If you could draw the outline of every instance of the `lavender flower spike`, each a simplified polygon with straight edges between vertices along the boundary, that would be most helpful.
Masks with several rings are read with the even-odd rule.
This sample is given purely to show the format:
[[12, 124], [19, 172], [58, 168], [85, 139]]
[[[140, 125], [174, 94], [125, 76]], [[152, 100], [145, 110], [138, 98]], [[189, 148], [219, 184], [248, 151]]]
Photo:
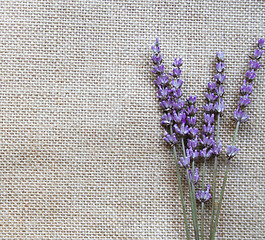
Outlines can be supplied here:
[[247, 112], [244, 112], [238, 109], [241, 109], [239, 108], [235, 111], [234, 112], [234, 118], [238, 121], [242, 123], [246, 121], [249, 117], [250, 116], [245, 113]]
[[192, 184], [193, 182], [194, 186], [198, 181], [200, 176], [199, 176], [198, 172], [198, 168], [196, 168], [195, 172], [194, 170], [194, 175], [193, 175], [191, 170], [189, 170], [190, 180]]
[[170, 134], [166, 133], [164, 139], [169, 145], [170, 143], [170, 146], [174, 146], [177, 142], [177, 139], [175, 133], [172, 134], [172, 137]]
[[196, 195], [197, 199], [201, 202], [205, 202], [209, 200], [211, 198], [211, 194], [209, 193], [210, 187], [210, 186], [209, 184], [206, 191], [203, 191], [199, 190], [197, 194], [196, 192]]
[[234, 146], [235, 147], [231, 146], [228, 146], [227, 149], [226, 155], [227, 155], [229, 160], [232, 158], [238, 153], [239, 149], [238, 148]]
[[189, 168], [190, 166], [190, 156], [186, 156], [188, 157], [181, 157], [179, 163], [179, 165], [185, 168]]

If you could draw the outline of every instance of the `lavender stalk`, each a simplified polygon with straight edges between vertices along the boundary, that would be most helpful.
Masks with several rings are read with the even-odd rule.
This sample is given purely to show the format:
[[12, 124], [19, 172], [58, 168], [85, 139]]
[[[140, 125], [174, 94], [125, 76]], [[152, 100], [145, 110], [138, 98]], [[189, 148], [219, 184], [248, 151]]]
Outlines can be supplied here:
[[224, 53], [220, 52], [221, 53], [217, 52], [216, 56], [218, 61], [217, 66], [216, 64], [217, 75], [215, 75], [216, 85], [216, 91], [215, 89], [217, 100], [217, 106], [218, 106], [216, 110], [217, 114], [217, 128], [215, 141], [220, 146], [220, 150], [217, 155], [217, 153], [215, 153], [214, 167], [213, 182], [212, 206], [211, 211], [211, 220], [210, 227], [211, 225], [210, 235], [210, 237], [212, 233], [212, 229], [214, 218], [215, 199], [216, 187], [216, 179], [218, 163], [218, 155], [220, 154], [221, 150], [221, 144], [219, 141], [219, 136], [220, 118], [221, 114], [224, 109], [224, 105], [221, 105], [221, 102], [223, 102], [222, 96], [224, 92], [223, 87], [222, 85], [224, 81], [226, 76], [223, 73], [224, 68], [225, 66], [223, 62], [224, 62]]
[[227, 151], [226, 153], [227, 157], [226, 164], [226, 169], [221, 192], [219, 202], [218, 208], [215, 220], [214, 227], [212, 231], [212, 235], [210, 239], [214, 240], [215, 235], [219, 217], [221, 207], [227, 179], [229, 169], [230, 161], [238, 152], [239, 150], [238, 148], [234, 146], [235, 144], [236, 139], [240, 123], [244, 123], [248, 118], [249, 117], [246, 113], [242, 111], [245, 107], [249, 105], [251, 101], [250, 101], [249, 97], [252, 92], [252, 89], [253, 85], [251, 82], [255, 79], [256, 75], [255, 71], [259, 69], [261, 65], [260, 65], [258, 61], [261, 57], [264, 51], [262, 49], [264, 45], [264, 39], [260, 39], [258, 42], [258, 48], [254, 50], [254, 55], [249, 63], [250, 70], [246, 72], [246, 78], [242, 87], [241, 88], [241, 93], [242, 97], [240, 97], [239, 101], [238, 108], [234, 113], [234, 117], [237, 122], [237, 123], [233, 139], [232, 145], [227, 147]]
[[170, 86], [168, 78], [164, 71], [164, 65], [162, 65], [162, 56], [160, 52], [159, 42], [157, 38], [155, 44], [152, 48], [154, 54], [152, 58], [154, 65], [155, 65], [151, 71], [153, 73], [158, 77], [155, 83], [158, 88], [158, 97], [160, 101], [160, 104], [164, 111], [164, 115], [162, 116], [162, 120], [161, 124], [165, 127], [166, 133], [164, 140], [171, 145], [173, 152], [178, 182], [179, 192], [180, 190], [181, 203], [183, 211], [184, 220], [186, 232], [187, 240], [190, 240], [189, 229], [188, 225], [186, 212], [184, 199], [179, 168], [177, 159], [176, 148], [177, 139], [172, 127], [178, 115], [177, 113], [182, 109], [184, 104], [179, 99], [182, 94], [181, 89], [182, 81], [179, 77], [181, 73], [180, 67], [181, 65], [181, 59], [174, 61], [173, 65], [177, 67], [173, 72], [172, 76], [177, 79], [174, 81], [173, 79]]

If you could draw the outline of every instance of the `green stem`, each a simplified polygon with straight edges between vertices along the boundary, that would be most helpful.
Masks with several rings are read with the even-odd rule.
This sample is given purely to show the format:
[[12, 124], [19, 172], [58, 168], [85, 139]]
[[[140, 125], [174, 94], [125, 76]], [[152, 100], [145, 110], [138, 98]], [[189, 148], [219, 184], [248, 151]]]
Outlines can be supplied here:
[[[211, 215], [210, 233], [210, 237], [212, 236], [212, 232], [214, 219], [215, 200], [216, 188], [216, 180], [217, 170], [218, 162], [218, 158], [219, 157], [215, 156], [214, 167], [213, 184], [212, 202]], [[216, 144], [218, 144], [219, 140], [219, 134], [220, 118], [220, 113], [218, 113], [217, 118], [217, 125], [216, 140]], [[218, 100], [220, 105], [220, 97]]]
[[[227, 162], [226, 167], [225, 175], [224, 177], [223, 184], [219, 201], [219, 203], [216, 216], [213, 230], [211, 238], [211, 240], [214, 240], [215, 235], [218, 222], [220, 212], [223, 198], [224, 193], [226, 185], [228, 173], [230, 164], [230, 160], [227, 159], [226, 164]], [[238, 120], [236, 127], [233, 140], [232, 147], [233, 148], [235, 143], [239, 127], [240, 122]]]
[[201, 227], [201, 240], [205, 239], [204, 238], [204, 202], [202, 202], [201, 205], [202, 205], [201, 216], [201, 222], [202, 220]]
[[[197, 218], [196, 200], [195, 197], [195, 190], [193, 184], [191, 184], [190, 177], [188, 169], [186, 169], [186, 172], [188, 180], [189, 192], [191, 204], [192, 214], [193, 222], [194, 226], [195, 238], [197, 240], [199, 240], [199, 234]], [[183, 152], [184, 157], [186, 158], [186, 153], [185, 148], [184, 139], [182, 136], [181, 140]]]
[[[184, 219], [186, 232], [187, 240], [190, 240], [189, 228], [188, 225], [186, 212], [184, 200], [183, 191], [181, 183], [181, 179], [180, 174], [179, 167], [177, 159], [176, 148], [174, 145], [173, 148], [174, 160], [177, 174], [178, 184], [181, 200], [181, 201], [183, 212]], [[171, 136], [173, 132], [172, 127], [172, 126], [170, 126], [170, 130]]]

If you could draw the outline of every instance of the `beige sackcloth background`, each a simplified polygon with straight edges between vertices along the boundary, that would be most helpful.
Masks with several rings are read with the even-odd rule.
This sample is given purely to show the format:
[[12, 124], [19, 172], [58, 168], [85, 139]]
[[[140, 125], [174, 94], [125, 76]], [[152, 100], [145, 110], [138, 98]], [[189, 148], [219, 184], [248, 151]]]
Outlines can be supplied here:
[[[199, 108], [198, 119], [202, 119], [202, 105], [207, 82], [213, 80], [216, 51], [224, 51], [226, 57], [225, 112], [221, 122], [221, 137], [225, 148], [232, 140], [235, 124], [231, 118], [239, 97], [239, 90], [248, 66], [248, 55], [253, 53], [258, 39], [265, 36], [264, 1], [121, 1], [7, 1], [1, 0], [0, 17], [0, 66], [1, 84], [0, 89], [1, 178], [0, 239], [141, 239], [145, 240], [168, 239], [185, 239], [183, 219], [174, 163], [171, 150], [162, 140], [163, 130], [160, 126], [161, 110], [158, 103], [154, 79], [150, 72], [152, 67], [150, 47], [159, 36], [167, 70], [171, 71], [172, 61], [176, 56], [183, 58], [183, 96], [197, 95]], [[232, 162], [217, 234], [217, 240], [265, 239], [264, 214], [265, 195], [264, 104], [265, 75], [264, 67], [259, 70], [252, 96], [252, 102], [247, 110], [250, 115], [249, 121], [240, 128], [237, 145], [241, 150]], [[225, 163], [222, 154], [217, 184], [220, 189]], [[206, 237], [209, 229], [209, 202], [206, 206]], [[206, 175], [212, 177], [213, 161], [209, 161]], [[185, 185], [185, 197], [188, 205], [187, 189]], [[264, 57], [260, 62], [265, 65]], [[212, 184], [211, 178], [206, 182]], [[183, 182], [185, 177], [182, 170]]]

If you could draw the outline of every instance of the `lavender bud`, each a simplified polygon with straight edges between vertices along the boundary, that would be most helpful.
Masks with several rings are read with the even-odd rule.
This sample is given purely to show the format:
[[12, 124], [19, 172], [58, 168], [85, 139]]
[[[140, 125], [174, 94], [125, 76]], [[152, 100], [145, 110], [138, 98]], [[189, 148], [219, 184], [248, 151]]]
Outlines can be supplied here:
[[262, 55], [264, 51], [259, 49], [255, 49], [254, 53], [254, 57], [255, 59], [259, 59]]
[[179, 111], [183, 109], [185, 102], [180, 100], [176, 101], [178, 102], [172, 101], [172, 106], [175, 111]]
[[262, 39], [258, 40], [258, 48], [261, 49], [263, 48], [264, 44], [264, 39], [260, 38]]
[[172, 76], [174, 77], [172, 78], [179, 78], [181, 74], [181, 69], [177, 68], [174, 68], [173, 71], [173, 73], [168, 73]]
[[241, 88], [241, 94], [244, 95], [250, 95], [252, 92], [253, 84], [247, 85], [247, 81], [245, 79], [243, 86]]
[[150, 48], [153, 50], [154, 54], [158, 55], [160, 52], [160, 50], [158, 38], [156, 38], [156, 40], [155, 45]]
[[227, 155], [229, 160], [230, 159], [232, 158], [238, 153], [239, 149], [238, 148], [234, 146], [235, 147], [229, 146], [227, 148], [226, 156]]
[[166, 142], [172, 146], [173, 146], [177, 143], [177, 139], [175, 133], [173, 133], [172, 137], [170, 134], [166, 133], [164, 139]]
[[197, 118], [196, 117], [196, 116], [192, 117], [187, 117], [186, 121], [187, 119], [187, 124], [192, 127], [194, 127], [196, 123]]
[[218, 60], [220, 61], [224, 61], [224, 53], [222, 52], [217, 52], [216, 55]]
[[220, 103], [218, 102], [216, 102], [214, 109], [215, 107], [215, 109], [218, 113], [222, 113], [224, 111], [225, 107], [223, 101], [223, 99], [220, 99]]
[[207, 124], [209, 125], [203, 125], [203, 132], [205, 135], [209, 135], [208, 136], [213, 134], [214, 132], [214, 124], [212, 127], [211, 124]]
[[209, 137], [203, 134], [203, 139], [200, 139], [201, 144], [205, 147], [212, 147], [215, 143], [214, 138], [213, 140], [213, 135]]
[[188, 139], [187, 145], [189, 149], [190, 148], [194, 149], [198, 146], [198, 142], [197, 135], [195, 139]]
[[217, 146], [216, 144], [214, 145], [212, 151], [213, 149], [213, 153], [215, 156], [219, 156], [221, 152], [222, 148], [222, 147], [220, 140]]
[[239, 105], [242, 109], [243, 108], [250, 104], [251, 100], [249, 99], [249, 95], [245, 95], [241, 97], [240, 97], [239, 101]]
[[154, 81], [154, 83], [158, 86], [166, 86], [168, 83], [168, 75], [167, 77], [164, 73], [161, 75], [157, 76], [157, 80]]
[[194, 105], [190, 105], [192, 106], [187, 106], [186, 113], [188, 115], [192, 116], [196, 114], [197, 112], [197, 108], [194, 107]]
[[164, 100], [168, 98], [170, 91], [167, 87], [165, 88], [160, 87], [162, 86], [158, 86], [159, 88], [158, 89], [158, 93], [157, 97], [161, 100]]
[[195, 185], [198, 181], [200, 176], [199, 176], [198, 172], [198, 168], [196, 168], [194, 172], [194, 175], [193, 175], [191, 170], [189, 170], [189, 174], [191, 183]]
[[175, 81], [173, 79], [171, 83], [173, 87], [175, 87], [177, 89], [181, 87], [183, 83], [184, 82], [180, 79], [179, 79]]
[[246, 79], [248, 79], [250, 81], [254, 80], [256, 76], [256, 72], [255, 74], [254, 69], [250, 70], [252, 71], [247, 71], [246, 75]]
[[255, 60], [251, 60], [249, 63], [250, 69], [257, 70], [262, 66], [259, 64], [260, 63]]
[[249, 117], [249, 115], [245, 114], [247, 113], [240, 110], [239, 111], [239, 107], [235, 112], [234, 110], [234, 118], [238, 121], [242, 123], [246, 121]]
[[204, 120], [206, 124], [212, 124], [214, 121], [214, 114], [211, 115], [209, 114], [204, 113]]
[[160, 104], [164, 111], [169, 111], [173, 108], [172, 101], [173, 100], [170, 99], [162, 101], [161, 100]]
[[209, 81], [208, 86], [209, 91], [214, 91], [216, 88], [216, 83], [210, 83]]
[[209, 193], [210, 187], [210, 186], [209, 184], [206, 191], [203, 191], [199, 190], [197, 194], [196, 192], [196, 195], [197, 199], [201, 202], [205, 202], [209, 200], [211, 198], [211, 194]]
[[217, 97], [214, 93], [206, 93], [205, 95], [207, 100], [209, 101], [207, 102], [213, 102], [217, 99], [218, 95]]
[[220, 62], [216, 64], [216, 68], [217, 72], [221, 73], [225, 68], [225, 64]]
[[200, 156], [205, 159], [210, 159], [213, 154], [213, 150], [211, 148], [208, 152], [206, 147], [205, 149], [204, 147], [204, 149], [200, 151]]
[[174, 68], [175, 67], [179, 67], [178, 68], [182, 65], [182, 60], [180, 57], [178, 60], [176, 57], [173, 63]]
[[196, 128], [190, 128], [189, 131], [189, 137], [193, 139], [194, 138], [196, 137], [198, 133], [198, 129]]
[[206, 113], [211, 113], [215, 111], [216, 110], [214, 104], [212, 103], [210, 103], [203, 106], [203, 107]]
[[175, 110], [173, 113], [173, 118], [176, 123], [180, 123], [185, 122], [186, 116], [187, 115], [183, 112], [185, 111], [182, 111], [177, 114]]
[[222, 84], [223, 84], [223, 83], [225, 80], [226, 76], [219, 73], [216, 75], [215, 74], [215, 78], [217, 82], [217, 83]]
[[175, 89], [177, 88], [172, 88], [170, 92], [170, 93], [172, 97], [177, 99], [181, 97], [182, 95], [182, 93], [181, 88]]
[[160, 65], [162, 62], [162, 56], [160, 53], [159, 55], [155, 56], [157, 55], [153, 55], [152, 60], [155, 65]]
[[169, 125], [172, 125], [173, 123], [173, 118], [171, 114], [169, 113], [164, 113], [166, 114], [162, 115], [161, 119], [162, 119], [161, 125], [167, 125], [165, 126]]
[[189, 132], [189, 128], [186, 124], [185, 126], [185, 123], [182, 123], [180, 127], [180, 128], [175, 124], [173, 127], [174, 131], [180, 135], [183, 136], [187, 135]]
[[222, 97], [224, 93], [224, 89], [222, 85], [219, 85], [218, 88], [217, 86], [215, 90], [218, 97]]
[[157, 65], [159, 66], [154, 66], [152, 70], [150, 71], [155, 74], [160, 75], [163, 73], [164, 73], [164, 65]]
[[179, 165], [185, 168], [189, 168], [190, 166], [190, 156], [186, 156], [188, 157], [181, 157], [179, 163]]
[[192, 97], [194, 96], [189, 96], [186, 100], [189, 106], [190, 105], [194, 105], [196, 101], [197, 97], [197, 96]]

